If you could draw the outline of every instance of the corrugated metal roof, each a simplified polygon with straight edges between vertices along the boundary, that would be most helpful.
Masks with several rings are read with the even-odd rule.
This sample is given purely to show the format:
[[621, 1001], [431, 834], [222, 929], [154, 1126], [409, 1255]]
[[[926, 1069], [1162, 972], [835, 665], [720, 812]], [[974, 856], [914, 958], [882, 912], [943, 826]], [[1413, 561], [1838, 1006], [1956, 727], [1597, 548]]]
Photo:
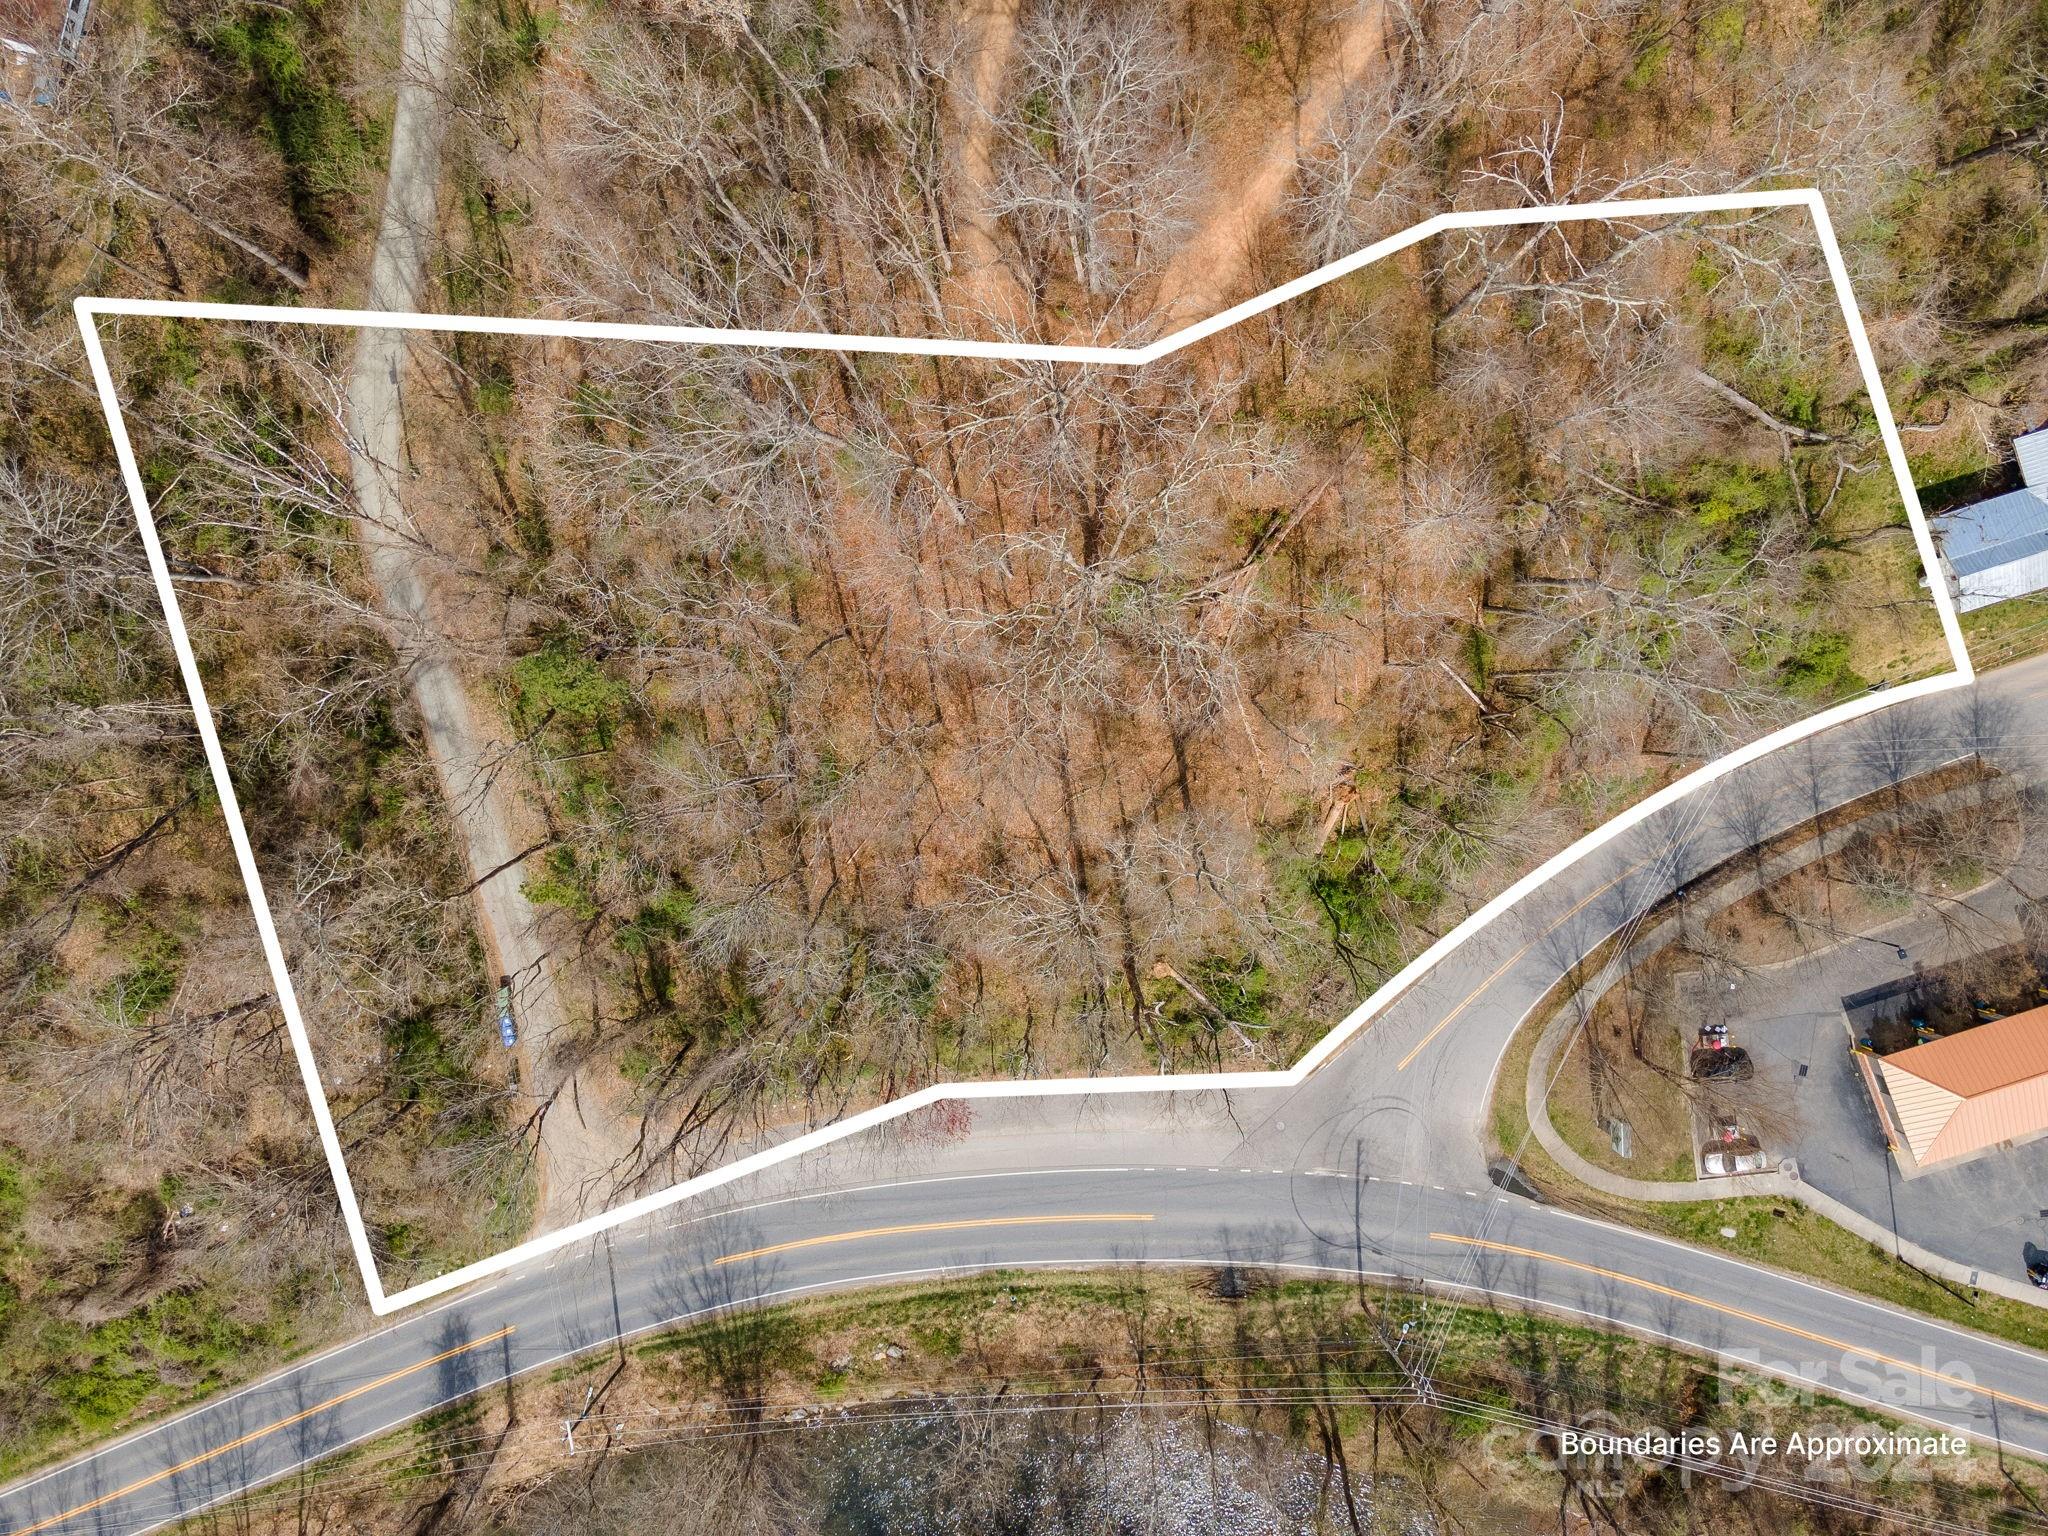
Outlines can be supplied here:
[[1950, 561], [1951, 570], [1960, 578], [2013, 565], [2048, 550], [2048, 528], [2025, 535]]
[[2031, 488], [2048, 493], [2048, 427], [2022, 435], [2014, 440], [2015, 451], [2024, 483]]
[[1938, 515], [1932, 522], [1947, 562], [1959, 577], [2039, 553], [2048, 546], [2048, 496], [2028, 487]]
[[1894, 1070], [1903, 1071], [1966, 1099], [2048, 1073], [2048, 1007], [2039, 1007], [1889, 1055], [1883, 1061], [1888, 1080]]
[[1903, 1133], [1917, 1163], [1940, 1162], [2048, 1132], [2048, 1007], [2041, 1007], [1886, 1056], [1880, 1064]]

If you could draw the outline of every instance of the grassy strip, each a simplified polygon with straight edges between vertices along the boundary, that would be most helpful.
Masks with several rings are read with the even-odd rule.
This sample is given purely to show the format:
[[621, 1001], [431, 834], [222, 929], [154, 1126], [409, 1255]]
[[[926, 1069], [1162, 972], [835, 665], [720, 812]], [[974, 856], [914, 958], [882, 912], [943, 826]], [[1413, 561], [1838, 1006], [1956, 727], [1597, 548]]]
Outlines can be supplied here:
[[[1686, 1202], [1627, 1208], [1634, 1224], [1703, 1247], [1752, 1261], [2023, 1345], [2048, 1351], [2048, 1309], [1995, 1294], [1973, 1293], [1935, 1280], [1881, 1248], [1797, 1203], [1746, 1197], [1714, 1201]], [[1723, 1228], [1733, 1229], [1734, 1237], [1723, 1236]]]
[[[1675, 1024], [1653, 1008], [1644, 1029], [1646, 1049], [1661, 1058], [1661, 1066], [1646, 1062], [1627, 1049], [1614, 1016], [1616, 993], [1611, 991], [1561, 1054], [1549, 1097], [1550, 1122], [1570, 1147], [1596, 1166], [1625, 1177], [1678, 1183], [1693, 1178], [1692, 1107], [1679, 1085], [1686, 1068], [1684, 1047]], [[1619, 1157], [1597, 1113], [1592, 1072], [1587, 1060], [1586, 1030], [1604, 1030], [1609, 1036], [1601, 1067], [1608, 1101], [1632, 1124], [1635, 1140], [1632, 1160]]]
[[[820, 1296], [727, 1314], [566, 1365], [524, 1387], [519, 1406], [488, 1395], [321, 1468], [320, 1482], [371, 1501], [426, 1497], [481, 1444], [492, 1443], [498, 1489], [516, 1510], [522, 1486], [540, 1486], [568, 1464], [556, 1412], [588, 1409], [586, 1439], [614, 1454], [742, 1430], [760, 1447], [788, 1425], [847, 1431], [987, 1409], [1150, 1407], [1209, 1414], [1328, 1456], [1334, 1434], [1392, 1515], [1450, 1474], [1462, 1515], [1487, 1528], [1514, 1526], [1556, 1507], [1557, 1483], [1538, 1441], [1511, 1426], [1526, 1412], [1563, 1420], [1777, 1432], [1887, 1424], [1882, 1412], [1818, 1394], [1804, 1402], [1775, 1384], [1662, 1344], [1548, 1315], [1371, 1288], [1338, 1277], [1284, 1278], [1251, 1266], [1238, 1299], [1217, 1296], [1215, 1271], [1134, 1267], [1076, 1271], [1002, 1271]], [[1975, 1453], [1859, 1490], [1909, 1509], [1932, 1491], [1945, 1512], [1992, 1525], [2009, 1502], [2006, 1474], [2025, 1465]], [[1417, 1404], [1392, 1354], [1406, 1322], [1440, 1337], [1433, 1404]], [[531, 1433], [501, 1446], [509, 1417]], [[346, 1513], [363, 1527], [378, 1510], [358, 1504]], [[1796, 1478], [1804, 1465], [1781, 1460], [1768, 1470]]]
[[1969, 611], [1960, 616], [1960, 624], [1973, 662], [1979, 669], [1987, 669], [2040, 653], [2048, 647], [2048, 594], [2032, 594]]
[[[814, 1402], [861, 1403], [1000, 1380], [1009, 1396], [1071, 1393], [1141, 1396], [1147, 1389], [1194, 1386], [1279, 1388], [1316, 1380], [1339, 1363], [1349, 1384], [1382, 1380], [1391, 1400], [1407, 1385], [1390, 1349], [1408, 1323], [1442, 1340], [1432, 1379], [1441, 1390], [1479, 1393], [1544, 1374], [1561, 1362], [1599, 1358], [1607, 1403], [1618, 1410], [1665, 1406], [1678, 1364], [1715, 1376], [1718, 1366], [1670, 1345], [1536, 1311], [1445, 1299], [1429, 1293], [1368, 1287], [1342, 1276], [1279, 1278], [1253, 1264], [1242, 1273], [1250, 1294], [1235, 1300], [1217, 1296], [1210, 1268], [1006, 1270], [816, 1296], [703, 1321], [643, 1341], [630, 1351], [635, 1361], [695, 1403], [728, 1381], [736, 1336], [754, 1344], [761, 1407]], [[616, 1369], [616, 1357], [600, 1353], [555, 1371], [551, 1384], [605, 1375]], [[1722, 1398], [1738, 1406], [1749, 1401], [1747, 1378], [1732, 1380]], [[1874, 1418], [1869, 1406], [1829, 1402], [1834, 1412]]]

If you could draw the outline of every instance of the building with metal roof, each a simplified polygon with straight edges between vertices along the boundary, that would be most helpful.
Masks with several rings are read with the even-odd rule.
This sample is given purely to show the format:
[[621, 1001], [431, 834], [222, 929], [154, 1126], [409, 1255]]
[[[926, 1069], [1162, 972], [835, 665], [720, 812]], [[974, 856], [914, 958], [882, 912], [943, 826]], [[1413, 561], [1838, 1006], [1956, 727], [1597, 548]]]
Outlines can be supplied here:
[[56, 78], [53, 67], [57, 63], [69, 64], [76, 59], [88, 19], [91, 0], [0, 0], [0, 102], [26, 103], [46, 107], [53, 103]]
[[1896, 1111], [1896, 1120], [1917, 1165], [1951, 1161], [2048, 1132], [2048, 1006], [2016, 1014], [1883, 1057], [1880, 1063], [1885, 1087]]
[[2015, 438], [2015, 449], [2023, 484], [2020, 489], [1938, 515], [1932, 521], [1959, 611], [1967, 611], [2048, 588], [2048, 427]]

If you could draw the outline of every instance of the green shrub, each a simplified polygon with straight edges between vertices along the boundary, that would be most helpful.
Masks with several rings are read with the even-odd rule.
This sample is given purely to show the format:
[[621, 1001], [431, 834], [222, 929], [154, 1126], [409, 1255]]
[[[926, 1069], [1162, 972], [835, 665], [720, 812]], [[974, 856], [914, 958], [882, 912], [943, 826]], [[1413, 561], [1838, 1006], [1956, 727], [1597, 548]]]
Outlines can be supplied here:
[[568, 639], [551, 636], [541, 649], [517, 660], [510, 669], [515, 717], [524, 728], [533, 729], [545, 722], [556, 728], [594, 738], [600, 747], [609, 750], [612, 730], [630, 703], [630, 691], [596, 661], [582, 654]]
[[318, 4], [298, 8], [270, 7], [231, 11], [217, 20], [200, 41], [219, 61], [243, 73], [250, 102], [262, 116], [267, 132], [284, 162], [294, 216], [306, 232], [324, 244], [338, 238], [340, 222], [355, 205], [359, 174], [367, 159], [367, 135], [336, 88], [312, 61], [319, 39], [309, 35], [321, 17]]
[[1804, 698], [1831, 697], [1862, 690], [1868, 684], [1850, 666], [1850, 643], [1847, 635], [1833, 630], [1812, 636], [1781, 662], [1780, 669], [1787, 691]]

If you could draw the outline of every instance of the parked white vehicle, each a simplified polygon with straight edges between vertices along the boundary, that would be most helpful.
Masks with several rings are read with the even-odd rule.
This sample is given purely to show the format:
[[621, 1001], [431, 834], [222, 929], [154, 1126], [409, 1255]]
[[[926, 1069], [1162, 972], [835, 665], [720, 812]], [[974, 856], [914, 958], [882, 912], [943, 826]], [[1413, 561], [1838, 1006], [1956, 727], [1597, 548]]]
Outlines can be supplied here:
[[1716, 1120], [1713, 1127], [1714, 1137], [1702, 1147], [1702, 1169], [1707, 1176], [1722, 1176], [1762, 1172], [1768, 1168], [1769, 1160], [1758, 1142], [1733, 1119], [1724, 1117]]
[[1717, 1147], [1706, 1152], [1703, 1158], [1704, 1172], [1711, 1177], [1762, 1172], [1769, 1167], [1768, 1158], [1761, 1148], [1731, 1148]]

